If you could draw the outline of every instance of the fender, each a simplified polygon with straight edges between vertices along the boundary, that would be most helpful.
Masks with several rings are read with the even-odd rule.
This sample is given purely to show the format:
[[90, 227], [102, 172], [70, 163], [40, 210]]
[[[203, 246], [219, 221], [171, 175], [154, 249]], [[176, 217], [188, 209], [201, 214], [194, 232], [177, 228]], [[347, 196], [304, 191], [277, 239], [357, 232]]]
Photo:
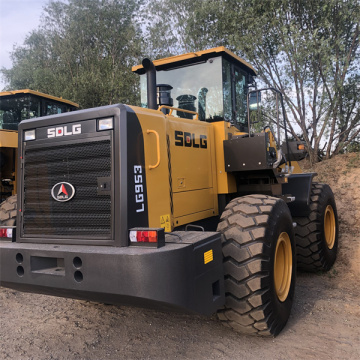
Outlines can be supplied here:
[[302, 173], [300, 174], [293, 174], [288, 177], [288, 183], [282, 184], [282, 194], [286, 195], [290, 194], [295, 197], [295, 201], [288, 203], [289, 208], [292, 216], [301, 217], [310, 215], [310, 211], [309, 205], [311, 190], [313, 179], [318, 173]]

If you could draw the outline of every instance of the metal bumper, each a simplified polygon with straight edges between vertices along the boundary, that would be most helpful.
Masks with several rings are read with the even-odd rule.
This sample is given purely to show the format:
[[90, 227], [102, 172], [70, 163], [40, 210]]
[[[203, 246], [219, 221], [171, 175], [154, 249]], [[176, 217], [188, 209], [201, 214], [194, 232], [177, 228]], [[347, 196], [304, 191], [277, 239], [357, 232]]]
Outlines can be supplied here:
[[159, 248], [95, 246], [16, 243], [0, 242], [0, 285], [6, 287], [22, 291], [117, 304], [154, 308], [164, 310], [177, 310], [194, 312], [206, 315], [212, 314], [224, 304], [224, 287], [221, 242], [221, 235], [217, 233], [193, 232], [178, 232], [178, 236], [166, 235], [166, 246]]

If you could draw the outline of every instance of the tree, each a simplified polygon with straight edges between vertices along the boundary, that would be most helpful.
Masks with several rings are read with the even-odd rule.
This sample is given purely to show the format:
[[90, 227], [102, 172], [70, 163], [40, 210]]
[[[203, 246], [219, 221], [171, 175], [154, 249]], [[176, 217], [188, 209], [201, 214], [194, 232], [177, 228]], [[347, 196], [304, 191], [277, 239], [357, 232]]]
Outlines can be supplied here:
[[[184, 43], [189, 51], [222, 45], [226, 46], [247, 59], [257, 68], [260, 79], [267, 86], [274, 87], [282, 92], [287, 108], [287, 119], [289, 131], [297, 140], [301, 136], [306, 142], [311, 160], [317, 161], [320, 148], [324, 147], [326, 156], [340, 152], [360, 134], [359, 101], [359, 75], [358, 71], [360, 63], [359, 34], [360, 6], [358, 0], [269, 0], [265, 1], [249, 0], [240, 1], [236, 0], [184, 0], [181, 19], [174, 15], [173, 19], [177, 24], [179, 44]], [[179, 0], [161, 0], [163, 10], [170, 8]]]
[[31, 32], [22, 46], [16, 46], [12, 54], [13, 67], [9, 70], [2, 68], [1, 72], [8, 84], [8, 89], [30, 88], [66, 98], [77, 102], [84, 108], [110, 104], [119, 102], [135, 104], [139, 102], [138, 91], [138, 77], [131, 72], [131, 67], [139, 61], [141, 50], [141, 33], [137, 16], [142, 1], [134, 0], [70, 0], [66, 3], [59, 1], [52, 1], [45, 7], [41, 27]]
[[191, 51], [191, 47], [187, 43], [186, 32], [188, 15], [192, 10], [194, 6], [193, 2], [190, 0], [146, 0], [141, 11], [143, 13], [142, 20], [142, 25], [144, 41], [144, 50], [151, 59], [156, 59]]

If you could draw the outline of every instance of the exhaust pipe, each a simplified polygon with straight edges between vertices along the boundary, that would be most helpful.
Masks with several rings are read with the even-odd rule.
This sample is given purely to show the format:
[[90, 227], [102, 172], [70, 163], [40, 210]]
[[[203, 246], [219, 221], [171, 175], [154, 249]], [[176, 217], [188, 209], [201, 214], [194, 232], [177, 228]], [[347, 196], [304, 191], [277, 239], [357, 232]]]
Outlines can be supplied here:
[[144, 58], [142, 62], [142, 64], [146, 72], [147, 78], [147, 98], [148, 108], [151, 109], [156, 109], [158, 108], [157, 103], [156, 82], [156, 71], [155, 67], [153, 63], [150, 59], [146, 58]]

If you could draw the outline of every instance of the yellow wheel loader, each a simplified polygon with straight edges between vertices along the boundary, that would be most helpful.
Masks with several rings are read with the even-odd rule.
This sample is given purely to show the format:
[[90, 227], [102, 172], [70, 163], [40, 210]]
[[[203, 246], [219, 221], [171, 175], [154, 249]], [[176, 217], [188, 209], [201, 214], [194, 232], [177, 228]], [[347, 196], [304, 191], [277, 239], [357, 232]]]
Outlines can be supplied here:
[[[146, 59], [132, 70], [140, 75], [142, 107], [119, 104], [23, 121], [19, 126], [18, 191], [17, 233], [13, 243], [0, 243], [0, 285], [18, 290], [118, 304], [184, 311], [208, 315], [216, 312], [223, 323], [242, 333], [275, 336], [285, 326], [293, 303], [297, 262], [301, 268], [312, 271], [329, 269], [335, 261], [338, 243], [338, 222], [335, 202], [330, 187], [312, 182], [315, 174], [303, 174], [295, 161], [288, 161], [281, 150], [279, 137], [268, 127], [259, 132], [252, 132], [251, 109], [258, 108], [264, 89], [253, 89], [255, 72], [252, 66], [225, 48], [217, 48], [152, 61]], [[282, 114], [284, 110], [281, 94], [274, 89], [265, 89], [274, 93]], [[286, 143], [286, 121], [278, 116], [277, 125], [285, 129]]]
[[78, 108], [78, 104], [61, 98], [56, 97], [36, 91], [25, 89], [24, 90], [6, 91], [0, 92], [0, 168], [1, 172], [0, 181], [0, 225], [3, 226], [0, 234], [7, 238], [7, 233], [11, 234], [14, 225], [17, 212], [16, 209], [16, 203], [17, 199], [16, 194], [16, 170], [18, 158], [18, 126], [21, 121], [26, 119], [72, 111]]

